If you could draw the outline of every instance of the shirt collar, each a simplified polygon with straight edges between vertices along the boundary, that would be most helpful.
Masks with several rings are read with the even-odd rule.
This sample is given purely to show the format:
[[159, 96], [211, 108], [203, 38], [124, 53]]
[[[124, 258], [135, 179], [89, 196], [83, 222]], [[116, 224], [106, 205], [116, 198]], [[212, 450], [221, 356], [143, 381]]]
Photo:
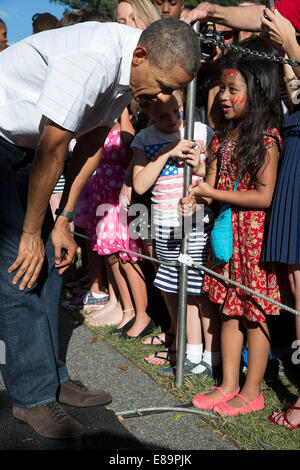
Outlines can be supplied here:
[[122, 57], [120, 71], [120, 76], [119, 81], [118, 88], [123, 90], [130, 91], [130, 75], [132, 60], [132, 56], [135, 49], [139, 40], [142, 30], [128, 27], [128, 34], [123, 38], [122, 53]]

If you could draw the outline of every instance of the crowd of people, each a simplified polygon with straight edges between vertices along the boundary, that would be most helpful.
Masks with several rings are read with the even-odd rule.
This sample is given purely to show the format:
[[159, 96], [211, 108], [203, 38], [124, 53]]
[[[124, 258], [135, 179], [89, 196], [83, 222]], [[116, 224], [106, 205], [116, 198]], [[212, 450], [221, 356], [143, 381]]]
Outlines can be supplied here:
[[[5, 98], [0, 126], [1, 184], [2, 199], [1, 218], [1, 258], [7, 270], [0, 284], [6, 304], [3, 338], [7, 347], [7, 362], [0, 368], [13, 405], [14, 416], [32, 425], [43, 437], [79, 437], [85, 430], [62, 410], [60, 403], [82, 406], [104, 405], [113, 398], [106, 391], [90, 391], [70, 379], [65, 364], [59, 359], [57, 335], [57, 312], [62, 279], [79, 252], [84, 262], [74, 281], [64, 281], [73, 298], [63, 303], [65, 310], [85, 309], [85, 322], [93, 327], [112, 326], [111, 333], [127, 341], [137, 339], [160, 350], [144, 358], [147, 363], [158, 366], [159, 376], [175, 375], [178, 326], [179, 267], [173, 265], [180, 255], [183, 232], [188, 234], [190, 259], [258, 293], [254, 295], [191, 266], [188, 271], [185, 374], [222, 378], [221, 385], [192, 398], [195, 407], [230, 416], [255, 412], [265, 407], [261, 386], [267, 367], [277, 317], [282, 313], [276, 303], [280, 302], [300, 312], [300, 194], [298, 81], [300, 68], [226, 50], [221, 44], [200, 54], [198, 37], [189, 24], [199, 19], [201, 37], [212, 31], [222, 44], [235, 44], [256, 51], [300, 61], [297, 33], [300, 29], [300, 9], [288, 0], [276, 1], [274, 10], [266, 9], [263, 0], [241, 0], [238, 7], [224, 7], [203, 2], [196, 8], [184, 6], [184, 0], [116, 0], [114, 22], [101, 13], [75, 10], [59, 19], [47, 13], [32, 16], [33, 35], [0, 54], [0, 69], [8, 72], [1, 91]], [[217, 262], [210, 237], [216, 220], [229, 209], [232, 229], [232, 252], [228, 260]], [[185, 139], [186, 85], [197, 76], [197, 91], [193, 140]], [[150, 314], [152, 284], [160, 292], [170, 326], [150, 337], [157, 325]], [[293, 429], [300, 426], [300, 397], [293, 407], [271, 414], [271, 422]], [[300, 317], [296, 315], [278, 346], [291, 348], [290, 340], [300, 349]], [[192, 179], [187, 196], [183, 197], [185, 164], [192, 167]], [[240, 385], [242, 350], [247, 350], [247, 372], [245, 382]], [[6, 25], [0, 21], [0, 45], [6, 49]], [[158, 259], [162, 264], [146, 262], [142, 254]], [[32, 61], [32, 70], [25, 72], [25, 58]], [[84, 243], [76, 235], [79, 231], [86, 238]], [[19, 334], [10, 336], [11, 327]], [[35, 339], [28, 345], [29, 333]], [[275, 302], [262, 300], [261, 294]]]

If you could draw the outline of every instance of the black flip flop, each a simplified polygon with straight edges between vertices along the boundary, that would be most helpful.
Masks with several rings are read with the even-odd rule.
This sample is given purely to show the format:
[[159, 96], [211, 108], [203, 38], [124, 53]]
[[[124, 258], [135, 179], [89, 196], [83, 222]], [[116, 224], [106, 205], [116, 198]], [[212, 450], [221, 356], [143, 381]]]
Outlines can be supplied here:
[[[143, 345], [149, 347], [147, 346], [152, 347], [165, 346], [167, 347], [172, 344], [172, 340], [171, 342], [167, 341], [164, 341], [157, 335], [151, 337], [151, 342], [147, 344], [146, 342], [146, 344], [142, 342]], [[171, 339], [175, 336], [169, 333], [165, 333], [167, 337], [168, 336], [172, 338]], [[157, 339], [161, 342], [160, 343], [154, 344], [154, 340]]]

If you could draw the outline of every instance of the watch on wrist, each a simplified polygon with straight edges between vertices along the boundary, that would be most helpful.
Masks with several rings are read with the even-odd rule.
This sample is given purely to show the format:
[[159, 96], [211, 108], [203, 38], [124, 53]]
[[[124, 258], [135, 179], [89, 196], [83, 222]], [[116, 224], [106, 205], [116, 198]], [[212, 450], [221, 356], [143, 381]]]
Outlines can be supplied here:
[[64, 210], [57, 208], [59, 209], [56, 209], [55, 213], [57, 216], [61, 216], [65, 217], [70, 221], [68, 222], [72, 222], [74, 218], [74, 212], [72, 212]]

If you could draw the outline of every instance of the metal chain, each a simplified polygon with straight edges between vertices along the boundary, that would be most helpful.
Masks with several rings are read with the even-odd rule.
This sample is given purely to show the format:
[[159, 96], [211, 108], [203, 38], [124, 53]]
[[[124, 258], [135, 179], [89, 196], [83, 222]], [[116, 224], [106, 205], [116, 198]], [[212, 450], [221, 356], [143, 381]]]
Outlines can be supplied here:
[[211, 43], [216, 46], [220, 47], [222, 49], [226, 48], [227, 49], [233, 51], [237, 53], [241, 53], [245, 55], [249, 55], [257, 58], [261, 58], [270, 61], [282, 64], [287, 64], [293, 66], [300, 66], [300, 61], [289, 59], [285, 59], [279, 56], [275, 56], [262, 52], [255, 51], [248, 48], [244, 48], [240, 46], [235, 46], [237, 45], [222, 43], [224, 42], [211, 38], [204, 38], [206, 39], [199, 38], [200, 42]]

